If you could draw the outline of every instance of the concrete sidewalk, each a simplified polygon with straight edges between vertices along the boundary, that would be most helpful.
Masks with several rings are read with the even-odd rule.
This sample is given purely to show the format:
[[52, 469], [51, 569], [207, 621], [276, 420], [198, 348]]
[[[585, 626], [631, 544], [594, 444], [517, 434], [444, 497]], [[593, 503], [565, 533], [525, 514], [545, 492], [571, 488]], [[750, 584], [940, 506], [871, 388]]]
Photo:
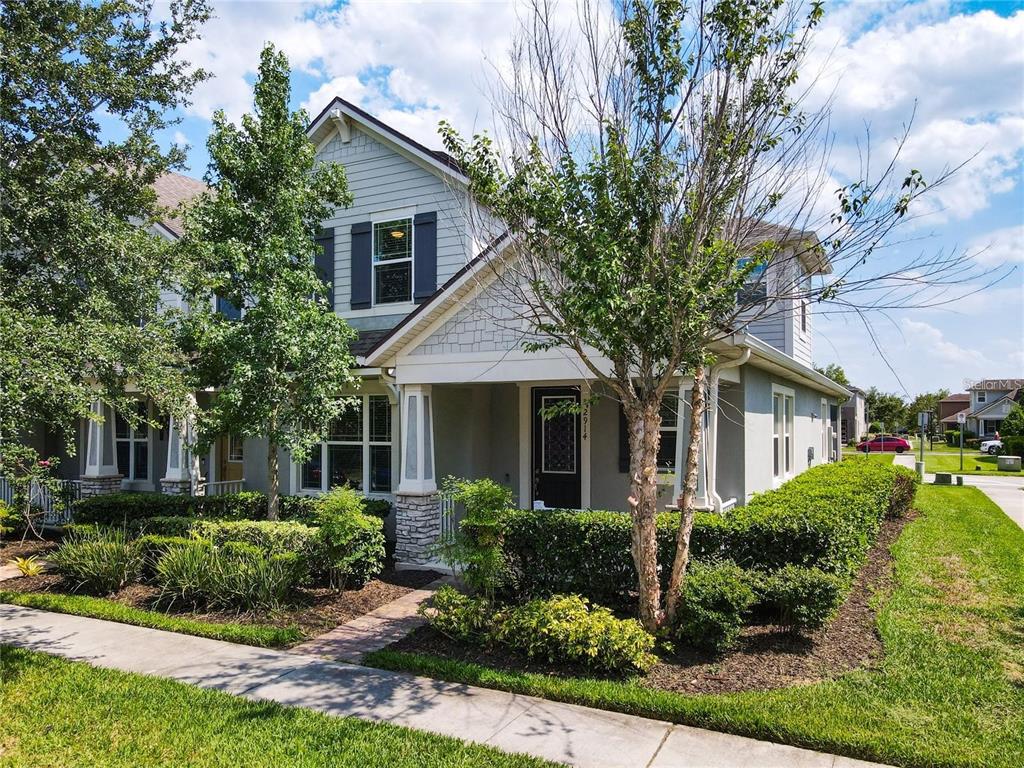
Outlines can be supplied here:
[[525, 753], [577, 766], [641, 768], [735, 767], [740, 768], [865, 768], [876, 764], [711, 731], [507, 693], [329, 661], [293, 653], [258, 648], [9, 605], [0, 605], [0, 643], [85, 661], [96, 666], [163, 677], [258, 700], [269, 700], [337, 715], [391, 723], [489, 745], [508, 752]]
[[[1024, 529], [1024, 478], [1017, 476], [981, 475], [962, 474], [965, 485], [979, 488], [983, 492], [1015, 522]], [[894, 463], [915, 470], [915, 458], [907, 454], [894, 456]], [[934, 483], [935, 474], [925, 473], [923, 482]], [[953, 471], [952, 475], [956, 476], [960, 473]]]

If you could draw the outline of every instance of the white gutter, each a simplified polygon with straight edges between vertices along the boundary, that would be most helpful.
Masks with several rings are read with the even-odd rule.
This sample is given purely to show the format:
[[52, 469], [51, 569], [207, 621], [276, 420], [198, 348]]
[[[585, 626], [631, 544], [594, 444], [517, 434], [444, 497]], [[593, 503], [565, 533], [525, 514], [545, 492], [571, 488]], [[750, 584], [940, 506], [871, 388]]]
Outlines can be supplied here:
[[[706, 486], [710, 494], [714, 512], [720, 514], [723, 510], [724, 502], [717, 490], [717, 447], [719, 392], [719, 384], [721, 372], [726, 369], [740, 366], [748, 362], [751, 354], [750, 347], [745, 347], [740, 357], [719, 363], [712, 367], [709, 376], [709, 402], [710, 422], [705, 441], [705, 466], [707, 470]], [[710, 454], [710, 462], [707, 455]]]

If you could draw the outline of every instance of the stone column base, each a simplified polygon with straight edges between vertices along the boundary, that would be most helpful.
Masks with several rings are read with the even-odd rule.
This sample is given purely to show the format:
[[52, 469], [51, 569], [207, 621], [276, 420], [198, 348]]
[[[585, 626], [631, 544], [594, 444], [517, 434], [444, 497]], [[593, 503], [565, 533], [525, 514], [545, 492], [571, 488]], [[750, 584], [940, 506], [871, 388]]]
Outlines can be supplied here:
[[121, 484], [122, 476], [118, 474], [117, 475], [99, 476], [81, 476], [80, 480], [81, 498], [110, 494], [121, 490]]
[[441, 529], [440, 497], [435, 493], [427, 495], [418, 495], [396, 494], [394, 506], [395, 512], [396, 541], [395, 560], [401, 563], [418, 564], [426, 564], [436, 559], [433, 549], [439, 540]]
[[179, 480], [161, 479], [160, 484], [161, 492], [168, 495], [191, 495], [192, 484], [191, 480]]

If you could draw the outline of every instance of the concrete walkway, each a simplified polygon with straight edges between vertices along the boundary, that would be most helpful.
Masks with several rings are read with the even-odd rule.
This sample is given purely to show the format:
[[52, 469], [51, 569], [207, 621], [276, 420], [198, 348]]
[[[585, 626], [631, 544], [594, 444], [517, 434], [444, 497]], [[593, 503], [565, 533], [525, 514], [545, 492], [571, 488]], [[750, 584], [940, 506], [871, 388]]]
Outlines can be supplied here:
[[292, 652], [359, 664], [367, 653], [379, 650], [401, 639], [427, 621], [417, 613], [420, 605], [428, 599], [442, 586], [454, 582], [453, 577], [442, 577], [420, 589], [414, 590], [362, 616], [356, 618], [320, 636], [292, 648]]
[[256, 700], [269, 700], [331, 714], [386, 722], [486, 744], [508, 752], [525, 753], [571, 765], [598, 768], [712, 768], [868, 768], [875, 764], [726, 734], [507, 693], [329, 661], [305, 655], [232, 644], [185, 635], [0, 604], [0, 643], [85, 661], [96, 666], [163, 677]]
[[[1024, 529], [1024, 478], [1017, 476], [979, 475], [963, 474], [964, 484], [978, 488], [983, 492], [1013, 520]], [[915, 458], [907, 454], [895, 456], [894, 463], [915, 470]], [[935, 474], [925, 473], [923, 482], [934, 483]], [[952, 472], [955, 477], [960, 473]]]

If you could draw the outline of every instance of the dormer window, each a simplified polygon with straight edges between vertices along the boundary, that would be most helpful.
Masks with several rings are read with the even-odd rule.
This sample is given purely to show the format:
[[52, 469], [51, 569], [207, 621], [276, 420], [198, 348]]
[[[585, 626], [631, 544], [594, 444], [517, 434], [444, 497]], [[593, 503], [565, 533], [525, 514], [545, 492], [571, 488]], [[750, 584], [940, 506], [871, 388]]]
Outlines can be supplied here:
[[977, 393], [977, 400], [978, 404], [986, 402], [986, 392], [980, 389]]
[[373, 250], [372, 254], [374, 305], [412, 302], [413, 246], [413, 227], [411, 218], [406, 218], [373, 223]]

